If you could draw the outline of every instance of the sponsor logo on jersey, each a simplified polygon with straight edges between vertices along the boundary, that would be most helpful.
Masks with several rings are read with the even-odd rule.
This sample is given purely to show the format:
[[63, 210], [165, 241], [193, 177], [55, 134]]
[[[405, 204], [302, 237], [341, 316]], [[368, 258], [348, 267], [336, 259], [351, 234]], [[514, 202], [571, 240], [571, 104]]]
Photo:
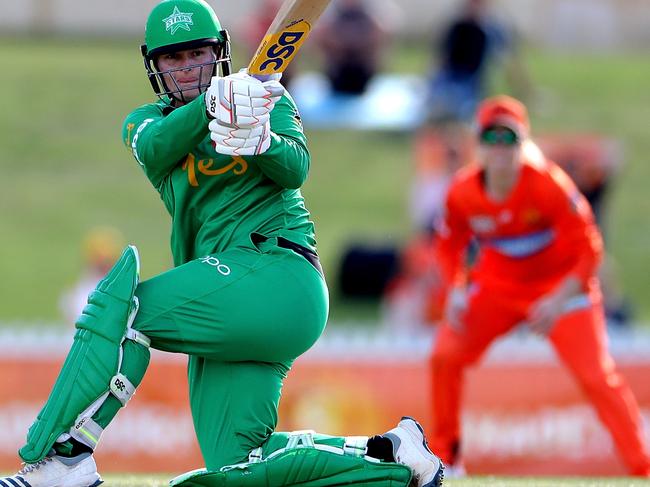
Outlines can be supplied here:
[[215, 167], [215, 159], [211, 158], [197, 160], [194, 154], [189, 153], [182, 165], [182, 170], [187, 171], [188, 181], [190, 186], [199, 187], [198, 173], [207, 176], [217, 176], [225, 174], [230, 171], [234, 174], [239, 176], [247, 172], [248, 168], [248, 163], [240, 156], [233, 156], [228, 164], [220, 167]]
[[186, 13], [180, 11], [178, 7], [174, 7], [174, 9], [171, 15], [163, 19], [163, 23], [165, 24], [166, 31], [170, 31], [173, 36], [179, 28], [190, 32], [191, 27], [193, 24], [192, 18], [193, 14], [188, 12]]
[[231, 268], [227, 265], [222, 263], [217, 257], [213, 256], [206, 256], [201, 258], [200, 257], [200, 262], [208, 265], [214, 268], [221, 274], [225, 276], [231, 275]]
[[488, 247], [496, 251], [505, 256], [513, 258], [525, 258], [537, 253], [547, 248], [555, 241], [556, 235], [552, 228], [540, 231], [517, 236], [497, 238], [486, 238], [479, 241], [481, 245]]

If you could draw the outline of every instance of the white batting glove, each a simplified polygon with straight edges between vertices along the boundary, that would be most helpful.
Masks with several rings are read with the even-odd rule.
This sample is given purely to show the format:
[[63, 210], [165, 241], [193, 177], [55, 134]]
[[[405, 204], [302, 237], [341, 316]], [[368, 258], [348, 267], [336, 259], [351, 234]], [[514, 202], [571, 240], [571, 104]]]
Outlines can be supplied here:
[[223, 125], [236, 128], [245, 128], [264, 124], [269, 120], [271, 111], [284, 92], [282, 85], [275, 79], [263, 82], [249, 75], [243, 71], [223, 77], [213, 77], [205, 96], [207, 114]]
[[246, 156], [263, 154], [269, 149], [271, 142], [271, 136], [270, 123], [267, 119], [265, 123], [245, 128], [228, 127], [220, 123], [220, 121], [215, 119], [210, 122], [208, 126], [210, 130], [210, 136], [215, 145], [215, 149], [218, 153], [233, 156]]

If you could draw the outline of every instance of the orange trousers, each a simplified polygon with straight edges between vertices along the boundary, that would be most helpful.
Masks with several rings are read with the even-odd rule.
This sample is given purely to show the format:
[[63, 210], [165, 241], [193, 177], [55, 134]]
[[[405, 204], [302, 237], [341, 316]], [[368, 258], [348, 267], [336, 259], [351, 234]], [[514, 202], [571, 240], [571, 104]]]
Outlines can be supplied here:
[[[571, 373], [595, 408], [600, 419], [612, 436], [623, 461], [632, 475], [650, 476], [650, 459], [643, 443], [643, 431], [638, 405], [632, 392], [624, 379], [616, 370], [615, 364], [608, 351], [604, 313], [599, 299], [595, 298], [585, 307], [568, 312], [559, 318], [548, 337], [558, 356]], [[432, 433], [429, 437], [432, 448], [447, 464], [454, 464], [458, 459], [461, 435], [460, 412], [465, 367], [475, 364], [493, 340], [509, 331], [525, 319], [529, 307], [539, 295], [525, 297], [479, 287], [477, 292], [471, 293], [462, 331], [456, 331], [446, 323], [441, 324], [430, 361], [433, 398]]]

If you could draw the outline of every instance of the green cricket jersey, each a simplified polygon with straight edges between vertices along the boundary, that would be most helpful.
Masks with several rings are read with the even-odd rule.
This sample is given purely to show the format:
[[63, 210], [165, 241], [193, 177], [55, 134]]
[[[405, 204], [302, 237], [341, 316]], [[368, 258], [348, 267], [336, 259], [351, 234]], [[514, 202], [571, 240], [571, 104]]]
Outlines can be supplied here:
[[280, 236], [315, 251], [314, 229], [299, 189], [306, 179], [310, 163], [310, 155], [306, 146], [306, 140], [294, 101], [286, 93], [276, 104], [271, 114], [272, 141], [269, 149], [264, 154], [256, 156], [229, 156], [216, 153], [209, 135], [207, 114], [203, 94], [187, 105], [171, 110], [164, 100], [142, 106], [127, 116], [123, 126], [123, 140], [143, 168], [147, 177], [159, 193], [172, 218], [171, 244], [175, 265], [180, 265], [196, 258], [222, 251], [233, 246], [250, 244], [250, 234], [256, 232], [269, 237]]

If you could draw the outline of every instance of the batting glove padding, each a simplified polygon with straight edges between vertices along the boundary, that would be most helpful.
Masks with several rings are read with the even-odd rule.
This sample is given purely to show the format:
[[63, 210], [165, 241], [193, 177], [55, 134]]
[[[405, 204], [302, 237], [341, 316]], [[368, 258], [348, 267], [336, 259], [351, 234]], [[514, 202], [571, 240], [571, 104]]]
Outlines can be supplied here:
[[209, 122], [210, 136], [215, 145], [217, 153], [234, 156], [246, 156], [263, 154], [269, 149], [271, 142], [271, 136], [270, 123], [268, 120], [264, 123], [248, 128], [236, 128], [225, 126], [217, 120]]
[[282, 85], [276, 80], [262, 82], [244, 72], [240, 72], [224, 77], [213, 77], [205, 97], [207, 114], [218, 121], [223, 125], [236, 128], [247, 128], [265, 124], [269, 120], [271, 111], [284, 92]]

